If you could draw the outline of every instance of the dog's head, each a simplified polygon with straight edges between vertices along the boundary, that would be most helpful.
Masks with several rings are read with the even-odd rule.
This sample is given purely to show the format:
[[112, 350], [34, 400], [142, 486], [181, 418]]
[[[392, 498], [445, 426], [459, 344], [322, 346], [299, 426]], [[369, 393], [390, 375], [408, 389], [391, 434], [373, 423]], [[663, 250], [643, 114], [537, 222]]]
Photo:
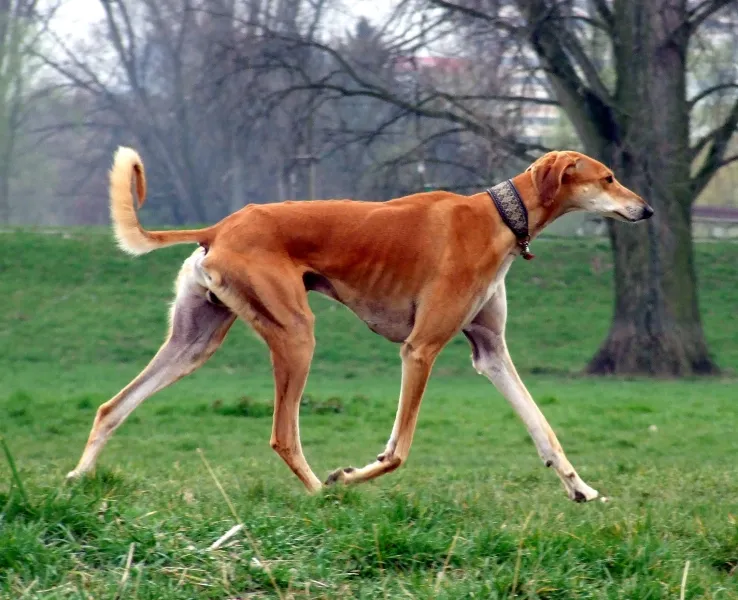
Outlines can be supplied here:
[[561, 214], [576, 210], [581, 210], [627, 222], [636, 222], [650, 218], [654, 211], [642, 198], [618, 182], [609, 168], [592, 158], [574, 151], [548, 152], [532, 164], [526, 171], [530, 173], [533, 185], [543, 206]]

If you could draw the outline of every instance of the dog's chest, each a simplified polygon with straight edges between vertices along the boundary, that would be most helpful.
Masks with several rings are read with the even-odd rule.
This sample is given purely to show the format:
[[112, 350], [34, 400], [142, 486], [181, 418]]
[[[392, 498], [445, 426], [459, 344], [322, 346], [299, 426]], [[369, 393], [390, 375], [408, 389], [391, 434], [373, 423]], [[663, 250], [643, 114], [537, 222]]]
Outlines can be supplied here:
[[514, 255], [508, 255], [504, 260], [490, 282], [485, 286], [483, 286], [480, 292], [472, 302], [472, 306], [464, 323], [464, 325], [468, 324], [489, 301], [503, 286], [506, 275], [515, 257]]

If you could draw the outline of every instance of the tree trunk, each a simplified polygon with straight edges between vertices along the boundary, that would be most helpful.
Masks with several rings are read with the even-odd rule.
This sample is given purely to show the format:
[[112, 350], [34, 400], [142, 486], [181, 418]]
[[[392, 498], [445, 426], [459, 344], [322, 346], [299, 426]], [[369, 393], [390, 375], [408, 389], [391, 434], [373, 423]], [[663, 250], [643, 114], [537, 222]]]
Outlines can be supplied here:
[[690, 176], [689, 111], [686, 100], [686, 54], [688, 39], [682, 35], [686, 9], [683, 0], [661, 0], [653, 3], [620, 3], [616, 16], [618, 31], [622, 33], [616, 46], [618, 81], [615, 104], [620, 109], [615, 116], [617, 137], [600, 142], [597, 154], [613, 168], [619, 179], [644, 197], [655, 209], [654, 217], [641, 226], [612, 222], [609, 229], [614, 257], [615, 297], [614, 317], [608, 337], [588, 366], [588, 372], [596, 374], [631, 374], [677, 376], [715, 373], [719, 370], [709, 355], [700, 320], [691, 226], [691, 208], [695, 194]]
[[9, 225], [11, 217], [11, 197], [10, 181], [12, 170], [14, 142], [14, 131], [7, 131], [5, 140], [0, 140], [0, 170], [0, 223]]
[[[9, 178], [9, 174], [4, 172], [0, 174], [0, 223], [5, 224], [9, 224], [10, 220], [10, 199]], [[2, 171], [7, 171], [7, 169], [2, 169]]]
[[656, 207], [656, 215], [643, 226], [615, 223], [610, 224], [610, 237], [614, 254], [615, 302], [613, 322], [606, 340], [588, 365], [587, 372], [595, 374], [684, 376], [698, 374], [713, 374], [719, 372], [708, 353], [699, 314], [689, 208], [683, 209], [674, 202], [662, 202], [648, 198]]

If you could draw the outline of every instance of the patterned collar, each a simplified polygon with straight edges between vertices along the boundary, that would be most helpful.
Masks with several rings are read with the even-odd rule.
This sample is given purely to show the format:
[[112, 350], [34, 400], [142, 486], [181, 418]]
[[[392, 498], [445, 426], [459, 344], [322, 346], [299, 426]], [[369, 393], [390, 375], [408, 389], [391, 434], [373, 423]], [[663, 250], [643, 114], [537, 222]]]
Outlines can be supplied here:
[[529, 250], [530, 236], [528, 222], [528, 212], [517, 190], [510, 179], [485, 190], [492, 199], [501, 217], [517, 238], [517, 244], [520, 248], [523, 259], [530, 260], [535, 257]]

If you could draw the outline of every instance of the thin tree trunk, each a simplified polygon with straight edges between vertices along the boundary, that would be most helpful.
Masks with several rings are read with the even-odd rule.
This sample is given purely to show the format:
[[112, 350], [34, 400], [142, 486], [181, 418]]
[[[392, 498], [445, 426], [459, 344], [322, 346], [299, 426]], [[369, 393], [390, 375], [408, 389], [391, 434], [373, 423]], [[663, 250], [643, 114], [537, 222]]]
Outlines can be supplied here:
[[10, 193], [9, 170], [4, 163], [0, 173], [0, 223], [9, 224], [11, 215], [10, 204]]

